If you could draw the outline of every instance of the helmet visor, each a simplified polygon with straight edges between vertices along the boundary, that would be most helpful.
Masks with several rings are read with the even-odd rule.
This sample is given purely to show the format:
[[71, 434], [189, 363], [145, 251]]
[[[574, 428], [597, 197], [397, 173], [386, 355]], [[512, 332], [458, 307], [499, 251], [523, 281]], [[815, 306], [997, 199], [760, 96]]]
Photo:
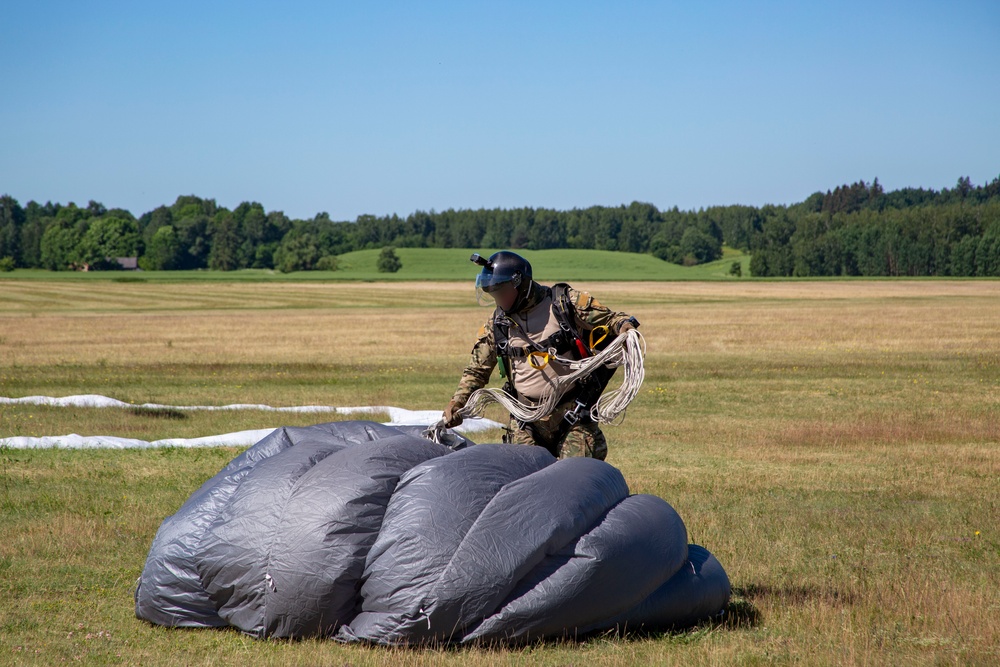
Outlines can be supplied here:
[[480, 305], [489, 306], [496, 306], [498, 300], [502, 300], [508, 291], [516, 291], [517, 287], [519, 275], [513, 279], [509, 276], [504, 276], [489, 272], [482, 272], [477, 276], [476, 285], [476, 291], [477, 301]]

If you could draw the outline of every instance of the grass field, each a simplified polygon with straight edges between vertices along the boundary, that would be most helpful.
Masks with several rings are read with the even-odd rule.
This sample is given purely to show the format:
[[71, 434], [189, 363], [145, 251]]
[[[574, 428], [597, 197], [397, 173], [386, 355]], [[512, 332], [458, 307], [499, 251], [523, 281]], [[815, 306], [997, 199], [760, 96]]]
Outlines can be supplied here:
[[[219, 281], [226, 282], [379, 281], [402, 282], [417, 280], [452, 281], [472, 281], [479, 269], [468, 260], [474, 251], [487, 256], [494, 251], [486, 249], [398, 248], [396, 252], [403, 266], [397, 273], [390, 274], [377, 272], [377, 260], [381, 250], [363, 250], [340, 255], [338, 271], [311, 271], [286, 274], [271, 270], [211, 271], [97, 272], [53, 272], [41, 270], [20, 270], [10, 273], [0, 273], [0, 285], [5, 280], [107, 281], [126, 282], [194, 282]], [[690, 267], [667, 263], [650, 255], [592, 250], [517, 250], [532, 263], [535, 277], [544, 281], [614, 280], [619, 281], [650, 280], [737, 280], [728, 274], [733, 261], [741, 262], [743, 276], [749, 276], [749, 255], [724, 247], [724, 257], [716, 262]]]
[[[156, 528], [202, 483], [238, 452], [233, 449], [126, 451], [0, 450], [0, 664], [114, 664], [545, 665], [998, 664], [1000, 655], [1000, 281], [731, 282], [579, 282], [606, 303], [639, 318], [648, 346], [646, 382], [622, 426], [608, 427], [610, 462], [622, 469], [632, 491], [659, 494], [679, 510], [693, 541], [708, 547], [729, 571], [735, 593], [726, 621], [682, 632], [642, 637], [597, 636], [578, 643], [549, 643], [513, 650], [482, 649], [393, 651], [314, 641], [256, 641], [228, 631], [182, 631], [150, 626], [133, 618], [132, 592]], [[126, 283], [103, 280], [19, 280], [0, 280], [0, 396], [102, 394], [137, 403], [391, 404], [415, 409], [444, 407], [487, 309], [476, 307], [468, 284], [447, 282], [341, 283], [299, 281]], [[247, 412], [186, 414], [0, 405], [0, 435], [103, 434], [155, 439], [315, 422], [317, 416]]]

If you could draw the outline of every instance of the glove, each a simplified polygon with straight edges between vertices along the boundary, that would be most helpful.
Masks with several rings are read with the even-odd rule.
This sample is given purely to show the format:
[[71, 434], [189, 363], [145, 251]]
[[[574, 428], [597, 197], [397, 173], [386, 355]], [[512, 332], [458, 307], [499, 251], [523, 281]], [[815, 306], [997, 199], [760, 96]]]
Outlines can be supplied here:
[[627, 331], [632, 330], [636, 328], [631, 319], [629, 320], [625, 320], [620, 326], [618, 332], [619, 336], [626, 333]]
[[460, 425], [463, 421], [463, 417], [458, 411], [464, 406], [453, 400], [452, 399], [444, 411], [442, 419], [446, 428], [451, 428]]

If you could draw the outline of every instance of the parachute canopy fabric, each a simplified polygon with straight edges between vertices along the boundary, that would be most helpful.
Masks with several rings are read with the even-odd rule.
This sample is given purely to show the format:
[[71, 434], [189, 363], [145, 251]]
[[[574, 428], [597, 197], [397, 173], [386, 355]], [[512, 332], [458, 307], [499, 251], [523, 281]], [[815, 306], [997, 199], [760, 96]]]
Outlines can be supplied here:
[[136, 616], [159, 625], [185, 627], [235, 627], [256, 637], [321, 637], [395, 645], [437, 642], [513, 642], [581, 634], [614, 627], [657, 629], [685, 626], [720, 613], [729, 601], [730, 585], [724, 569], [706, 549], [689, 544], [681, 517], [664, 501], [651, 495], [631, 495], [619, 470], [604, 462], [585, 458], [556, 460], [544, 448], [498, 444], [476, 445], [451, 433], [447, 446], [419, 437], [420, 427], [391, 427], [371, 422], [355, 421], [278, 429], [233, 460], [192, 495], [177, 512], [162, 523], [153, 543], [135, 594]]

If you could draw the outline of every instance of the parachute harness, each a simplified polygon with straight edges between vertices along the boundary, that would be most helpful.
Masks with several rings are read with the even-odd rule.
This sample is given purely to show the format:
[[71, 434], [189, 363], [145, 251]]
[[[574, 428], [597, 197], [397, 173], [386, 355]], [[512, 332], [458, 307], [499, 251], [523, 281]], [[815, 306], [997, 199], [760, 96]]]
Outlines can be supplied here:
[[[550, 415], [561, 402], [562, 398], [581, 381], [602, 368], [623, 368], [623, 380], [621, 386], [603, 394], [590, 409], [589, 417], [594, 421], [602, 423], [611, 423], [624, 414], [628, 406], [638, 393], [644, 378], [645, 340], [637, 330], [631, 329], [611, 341], [604, 349], [592, 356], [579, 360], [568, 359], [548, 352], [545, 361], [555, 360], [571, 369], [571, 373], [555, 378], [552, 390], [538, 403], [525, 403], [500, 388], [482, 388], [473, 392], [459, 414], [464, 417], [481, 416], [490, 403], [499, 403], [518, 421], [528, 423], [537, 421]], [[582, 415], [576, 414], [577, 419]]]

